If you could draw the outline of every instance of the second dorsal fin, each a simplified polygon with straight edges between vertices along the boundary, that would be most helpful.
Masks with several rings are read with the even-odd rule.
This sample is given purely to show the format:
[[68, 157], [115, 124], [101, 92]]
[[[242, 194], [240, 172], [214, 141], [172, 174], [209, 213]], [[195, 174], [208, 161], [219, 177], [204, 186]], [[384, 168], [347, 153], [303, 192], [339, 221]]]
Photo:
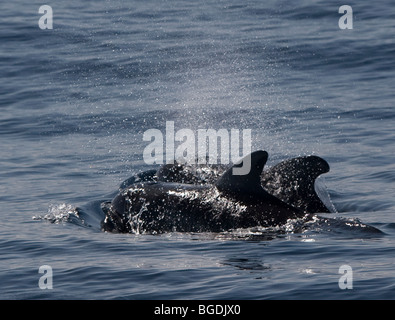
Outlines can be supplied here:
[[297, 208], [309, 213], [327, 213], [331, 212], [321, 200], [315, 190], [315, 180], [320, 175], [329, 172], [329, 165], [324, 159], [314, 156], [304, 156], [286, 160], [272, 167], [264, 172], [261, 177], [262, 186], [268, 193]]

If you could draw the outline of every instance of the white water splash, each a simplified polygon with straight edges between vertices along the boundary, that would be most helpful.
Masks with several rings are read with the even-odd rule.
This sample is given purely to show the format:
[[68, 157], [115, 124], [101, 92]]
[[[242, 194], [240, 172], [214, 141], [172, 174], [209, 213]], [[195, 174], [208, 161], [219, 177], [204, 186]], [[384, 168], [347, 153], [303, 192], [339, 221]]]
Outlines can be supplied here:
[[48, 209], [48, 212], [44, 215], [32, 216], [33, 220], [45, 220], [54, 223], [59, 224], [57, 223], [71, 222], [76, 220], [83, 224], [85, 222], [79, 217], [78, 211], [76, 207], [69, 204], [64, 203], [62, 204], [51, 204]]

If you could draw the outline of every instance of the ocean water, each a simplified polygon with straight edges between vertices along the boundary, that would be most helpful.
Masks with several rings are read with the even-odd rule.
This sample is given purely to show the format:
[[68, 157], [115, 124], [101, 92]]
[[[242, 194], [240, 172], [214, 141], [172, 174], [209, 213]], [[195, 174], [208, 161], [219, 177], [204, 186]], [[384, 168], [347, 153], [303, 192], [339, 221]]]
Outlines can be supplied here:
[[[0, 219], [0, 299], [395, 299], [395, 135], [394, 131], [395, 9], [391, 1], [349, 2], [353, 10], [353, 29], [340, 29], [338, 9], [344, 2], [312, 1], [120, 1], [52, 1], [53, 29], [39, 29], [41, 1], [17, 1], [4, 3], [0, 12]], [[336, 208], [336, 212], [302, 226], [293, 221], [281, 228], [239, 230], [224, 233], [139, 235], [105, 233], [100, 230], [100, 202], [113, 198], [122, 181], [138, 172], [154, 168], [143, 161], [143, 152], [148, 143], [142, 139], [147, 129], [165, 130], [166, 121], [174, 121], [176, 129], [251, 129], [253, 150], [263, 149], [269, 152], [268, 167], [293, 156], [316, 154], [327, 160], [332, 170], [319, 179], [319, 184]], [[40, 266], [50, 266], [52, 270], [52, 289], [40, 289]], [[345, 274], [352, 288], [342, 289], [340, 284]], [[378, 228], [381, 233], [362, 227], [360, 222]], [[340, 266], [349, 266], [347, 274], [339, 273]]]

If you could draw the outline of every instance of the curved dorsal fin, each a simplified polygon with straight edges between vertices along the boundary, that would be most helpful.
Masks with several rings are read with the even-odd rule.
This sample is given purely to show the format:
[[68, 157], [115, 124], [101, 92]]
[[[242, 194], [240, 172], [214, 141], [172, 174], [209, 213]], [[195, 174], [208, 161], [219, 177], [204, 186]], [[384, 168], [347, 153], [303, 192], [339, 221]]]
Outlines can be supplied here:
[[326, 212], [330, 212], [318, 196], [315, 190], [315, 179], [322, 174], [329, 172], [329, 165], [325, 160], [317, 156], [303, 156], [286, 160], [270, 168], [262, 174], [262, 185], [265, 190], [283, 201], [308, 213]]
[[[226, 171], [217, 181], [215, 184], [219, 191], [223, 192], [236, 193], [260, 193], [264, 192], [264, 191], [261, 185], [260, 176], [262, 172], [264, 166], [268, 158], [268, 152], [260, 150], [252, 153], [245, 157]], [[244, 173], [246, 166], [248, 167], [245, 175], [239, 173]], [[235, 168], [244, 170], [234, 170]], [[239, 174], [235, 174], [238, 172]]]

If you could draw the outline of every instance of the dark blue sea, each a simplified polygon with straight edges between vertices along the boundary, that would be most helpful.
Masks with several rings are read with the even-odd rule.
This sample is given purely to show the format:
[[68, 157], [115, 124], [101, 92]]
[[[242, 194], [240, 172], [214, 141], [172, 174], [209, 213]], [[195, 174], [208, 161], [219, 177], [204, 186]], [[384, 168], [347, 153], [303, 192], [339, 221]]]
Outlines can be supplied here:
[[[395, 299], [395, 293], [395, 26], [395, 8], [392, 1], [348, 1], [353, 10], [353, 29], [340, 29], [338, 8], [345, 3], [337, 1], [184, 1], [176, 0], [120, 1], [50, 1], [53, 12], [53, 29], [41, 29], [38, 23], [43, 14], [39, 12], [41, 1], [16, 0], [2, 3], [0, 16], [0, 299]], [[143, 161], [143, 152], [148, 143], [142, 137], [146, 130], [157, 129], [164, 133], [166, 121], [174, 121], [175, 129], [251, 129], [253, 150], [263, 149], [269, 153], [268, 167], [291, 157], [314, 154], [326, 159], [332, 169], [318, 180], [322, 192], [336, 209], [303, 226], [295, 220], [282, 227], [244, 229], [220, 233], [119, 234], [101, 231], [100, 225], [103, 215], [99, 204], [114, 197], [122, 181], [141, 171], [157, 168]], [[40, 288], [40, 266], [51, 266], [52, 288]], [[344, 274], [352, 287], [344, 288], [340, 285]], [[348, 274], [338, 273], [341, 266], [349, 266]], [[369, 225], [381, 231], [376, 233], [363, 225]]]

